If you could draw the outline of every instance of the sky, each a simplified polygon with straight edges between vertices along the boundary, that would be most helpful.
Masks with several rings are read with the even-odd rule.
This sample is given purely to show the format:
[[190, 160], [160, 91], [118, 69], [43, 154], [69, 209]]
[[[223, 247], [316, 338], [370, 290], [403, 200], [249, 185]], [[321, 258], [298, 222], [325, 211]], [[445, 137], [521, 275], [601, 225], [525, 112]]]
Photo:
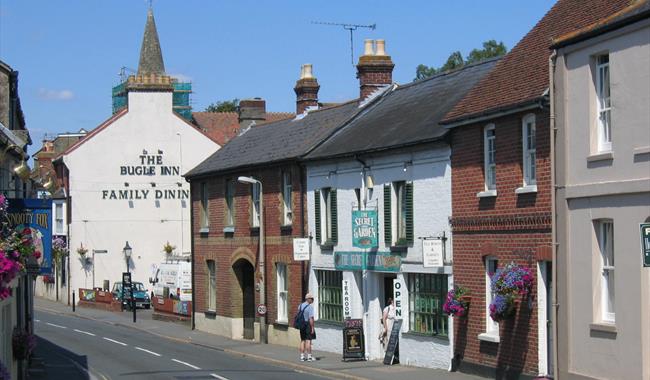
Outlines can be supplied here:
[[[510, 50], [554, 4], [554, 0], [523, 1], [519, 0], [396, 1], [332, 0], [325, 1], [199, 0], [153, 0], [153, 7], [167, 73], [193, 84], [192, 105], [194, 111], [203, 111], [210, 103], [222, 100], [260, 97], [266, 100], [268, 111], [295, 112], [295, 95], [293, 88], [299, 76], [301, 64], [311, 63], [320, 85], [319, 101], [338, 102], [358, 97], [359, 85], [350, 55], [350, 34], [343, 27], [317, 24], [312, 22], [328, 22], [367, 25], [376, 24], [376, 29], [358, 28], [354, 33], [354, 62], [363, 51], [363, 39], [385, 39], [387, 52], [395, 64], [393, 80], [398, 83], [408, 83], [414, 79], [417, 65], [441, 66], [452, 52], [458, 50], [465, 56], [472, 49], [491, 39], [504, 42]], [[58, 133], [92, 129], [111, 116], [111, 88], [118, 83], [120, 68], [137, 70], [140, 49], [149, 0], [0, 0], [0, 59], [19, 72], [19, 93], [28, 128], [33, 141], [29, 154], [41, 148], [43, 137], [53, 137]]]

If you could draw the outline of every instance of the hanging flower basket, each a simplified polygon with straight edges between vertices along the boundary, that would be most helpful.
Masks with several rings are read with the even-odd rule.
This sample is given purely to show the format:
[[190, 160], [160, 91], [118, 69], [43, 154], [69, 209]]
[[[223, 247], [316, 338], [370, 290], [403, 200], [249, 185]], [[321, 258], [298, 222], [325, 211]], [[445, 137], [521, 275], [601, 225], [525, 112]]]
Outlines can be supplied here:
[[453, 289], [449, 290], [447, 296], [445, 303], [443, 305], [443, 309], [446, 314], [456, 317], [462, 317], [467, 315], [468, 310], [471, 300], [471, 296], [469, 296], [469, 291], [466, 287], [458, 286]]
[[502, 268], [500, 268], [491, 276], [491, 289], [494, 295], [491, 303], [489, 307], [491, 318], [497, 322], [514, 316], [517, 307], [520, 302], [517, 296], [528, 296], [532, 290], [533, 282], [533, 278], [532, 271], [528, 268], [511, 263]]
[[55, 279], [54, 276], [50, 275], [45, 275], [41, 277], [43, 278], [42, 279], [45, 284], [53, 284], [55, 283]]
[[17, 328], [13, 330], [12, 341], [12, 345], [13, 355], [16, 360], [24, 360], [28, 359], [31, 355], [36, 346], [36, 337], [23, 330]]
[[168, 255], [172, 254], [176, 248], [176, 246], [171, 245], [167, 240], [166, 244], [163, 245], [163, 252]]
[[88, 251], [88, 249], [83, 246], [83, 244], [82, 243], [78, 249], [77, 247], [77, 253], [82, 257], [87, 257], [85, 256]]

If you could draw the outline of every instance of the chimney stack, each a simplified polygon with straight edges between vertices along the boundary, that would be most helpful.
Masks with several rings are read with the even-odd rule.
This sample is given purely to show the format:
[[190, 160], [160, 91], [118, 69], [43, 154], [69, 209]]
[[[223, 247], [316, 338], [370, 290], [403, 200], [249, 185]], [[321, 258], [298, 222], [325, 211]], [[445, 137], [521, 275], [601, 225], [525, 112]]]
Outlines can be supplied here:
[[392, 73], [394, 65], [390, 56], [386, 55], [385, 46], [385, 40], [381, 39], [377, 40], [372, 40], [366, 39], [364, 45], [364, 54], [359, 57], [359, 62], [357, 65], [357, 77], [360, 83], [360, 99], [364, 99], [377, 90], [393, 83], [392, 78]]
[[296, 83], [294, 90], [296, 94], [296, 114], [302, 114], [307, 107], [318, 107], [318, 92], [320, 87], [316, 79], [313, 75], [312, 68], [312, 64], [303, 64], [301, 67], [301, 73], [300, 78]]
[[249, 127], [251, 124], [265, 121], [266, 117], [265, 100], [258, 98], [251, 99], [245, 99], [240, 101], [238, 107], [238, 118], [241, 131]]

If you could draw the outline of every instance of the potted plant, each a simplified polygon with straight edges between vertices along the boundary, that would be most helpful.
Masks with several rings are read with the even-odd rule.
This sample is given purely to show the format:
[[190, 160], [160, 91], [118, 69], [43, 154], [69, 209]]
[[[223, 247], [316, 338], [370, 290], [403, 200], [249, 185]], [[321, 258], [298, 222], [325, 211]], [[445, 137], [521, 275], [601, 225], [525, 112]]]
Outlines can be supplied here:
[[511, 262], [504, 267], [497, 270], [491, 277], [491, 290], [495, 294], [489, 307], [491, 318], [497, 322], [510, 317], [514, 315], [516, 307], [519, 301], [516, 296], [526, 296], [531, 293], [533, 282], [533, 275], [530, 269]]
[[67, 244], [64, 239], [60, 237], [53, 238], [52, 247], [53, 260], [55, 264], [61, 263], [64, 258], [68, 255], [68, 251]]
[[16, 360], [24, 360], [28, 359], [31, 355], [33, 351], [36, 346], [36, 337], [28, 332], [18, 328], [13, 330], [12, 339], [12, 347], [13, 355]]
[[458, 286], [448, 291], [447, 297], [445, 302], [443, 305], [443, 309], [446, 314], [456, 317], [462, 317], [467, 315], [468, 309], [471, 301], [471, 297], [467, 288], [460, 286]]

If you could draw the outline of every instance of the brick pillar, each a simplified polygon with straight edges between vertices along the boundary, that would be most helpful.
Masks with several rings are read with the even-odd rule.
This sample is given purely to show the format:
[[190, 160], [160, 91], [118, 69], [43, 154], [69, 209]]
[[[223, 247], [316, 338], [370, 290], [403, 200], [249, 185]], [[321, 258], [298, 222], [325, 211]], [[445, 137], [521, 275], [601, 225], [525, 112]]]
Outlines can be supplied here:
[[320, 87], [316, 78], [312, 76], [312, 64], [304, 64], [301, 68], [301, 77], [296, 83], [294, 90], [296, 94], [296, 114], [302, 114], [307, 107], [318, 107], [318, 92]]
[[384, 48], [385, 44], [384, 40], [378, 40], [374, 41], [375, 49], [373, 49], [373, 40], [365, 40], [365, 44], [364, 55], [360, 56], [357, 66], [357, 77], [360, 83], [360, 98], [364, 99], [371, 94], [381, 88], [392, 84], [392, 73], [394, 65], [390, 56], [386, 54]]

